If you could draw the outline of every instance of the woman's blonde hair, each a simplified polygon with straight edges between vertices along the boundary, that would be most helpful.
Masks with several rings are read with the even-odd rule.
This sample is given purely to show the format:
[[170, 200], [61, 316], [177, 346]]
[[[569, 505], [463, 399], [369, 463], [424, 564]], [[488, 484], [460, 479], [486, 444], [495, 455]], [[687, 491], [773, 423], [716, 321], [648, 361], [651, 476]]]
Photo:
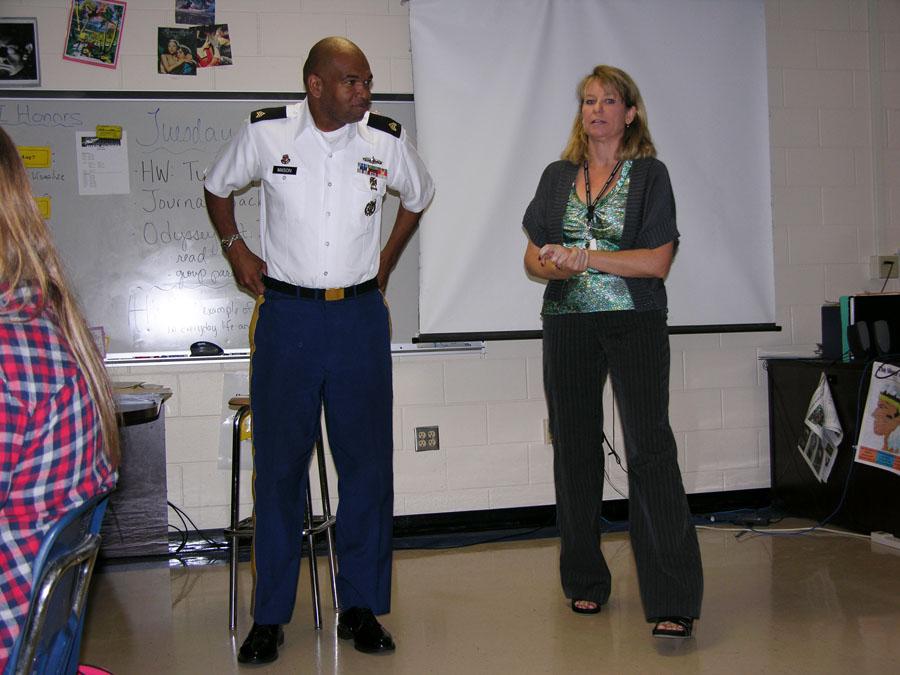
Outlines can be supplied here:
[[578, 106], [569, 139], [561, 158], [576, 164], [582, 164], [588, 157], [588, 139], [582, 123], [581, 109], [587, 87], [593, 82], [599, 82], [602, 86], [614, 89], [623, 100], [626, 108], [635, 108], [635, 116], [625, 130], [619, 154], [619, 159], [627, 160], [656, 156], [656, 150], [649, 131], [646, 110], [639, 89], [631, 77], [621, 69], [606, 65], [598, 65], [586, 76], [582, 79], [577, 88]]
[[75, 299], [67, 284], [60, 260], [32, 195], [31, 186], [17, 148], [5, 131], [0, 127], [0, 283], [10, 292], [25, 283], [33, 283], [40, 289], [43, 303], [49, 308], [79, 367], [86, 379], [91, 397], [99, 414], [100, 428], [105, 452], [112, 465], [117, 467], [120, 454], [118, 428], [111, 385], [101, 356]]

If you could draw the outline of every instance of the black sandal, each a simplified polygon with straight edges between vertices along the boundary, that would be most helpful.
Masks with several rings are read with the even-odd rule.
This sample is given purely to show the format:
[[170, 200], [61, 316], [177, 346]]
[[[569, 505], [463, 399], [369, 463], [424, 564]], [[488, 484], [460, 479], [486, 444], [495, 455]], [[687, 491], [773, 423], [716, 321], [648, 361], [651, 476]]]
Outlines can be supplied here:
[[[594, 601], [582, 599], [573, 599], [571, 602], [571, 608], [573, 612], [581, 614], [598, 614], [601, 610], [601, 604]], [[592, 608], [577, 607], [577, 602], [590, 603], [594, 605]]]
[[[664, 617], [658, 619], [652, 631], [654, 637], [666, 638], [687, 639], [692, 637], [693, 622], [693, 618], [689, 617]], [[675, 624], [679, 628], [664, 628], [660, 626], [665, 623]]]

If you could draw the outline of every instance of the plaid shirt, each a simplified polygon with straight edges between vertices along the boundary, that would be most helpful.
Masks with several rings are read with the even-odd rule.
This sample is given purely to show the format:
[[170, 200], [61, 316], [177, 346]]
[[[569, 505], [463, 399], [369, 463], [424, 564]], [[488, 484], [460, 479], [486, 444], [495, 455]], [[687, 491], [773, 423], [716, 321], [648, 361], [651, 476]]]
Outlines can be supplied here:
[[13, 292], [0, 286], [0, 593], [0, 670], [4, 667], [27, 614], [32, 583], [32, 564], [45, 534], [68, 510], [113, 487], [116, 477], [103, 453], [98, 414], [91, 400], [87, 384], [56, 325], [53, 315], [46, 309], [34, 316], [40, 300], [39, 289], [24, 285]]

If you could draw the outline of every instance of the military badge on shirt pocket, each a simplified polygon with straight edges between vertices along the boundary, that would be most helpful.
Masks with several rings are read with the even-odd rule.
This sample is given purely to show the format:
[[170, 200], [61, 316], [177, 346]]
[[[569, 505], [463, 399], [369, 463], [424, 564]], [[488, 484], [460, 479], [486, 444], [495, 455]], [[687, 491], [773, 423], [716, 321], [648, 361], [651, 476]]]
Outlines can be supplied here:
[[374, 175], [365, 174], [360, 172], [354, 177], [353, 184], [356, 189], [354, 192], [359, 198], [359, 205], [365, 217], [370, 217], [376, 214], [380, 210], [382, 201], [386, 190], [385, 181], [380, 179]]

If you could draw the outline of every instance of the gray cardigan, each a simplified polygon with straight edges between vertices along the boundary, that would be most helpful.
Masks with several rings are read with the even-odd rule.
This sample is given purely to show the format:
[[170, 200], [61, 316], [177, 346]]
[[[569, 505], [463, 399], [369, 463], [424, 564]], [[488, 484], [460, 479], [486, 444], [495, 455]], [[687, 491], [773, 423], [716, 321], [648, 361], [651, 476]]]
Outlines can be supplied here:
[[[676, 225], [674, 198], [666, 166], [655, 157], [633, 160], [620, 249], [655, 248], [673, 241], [677, 246], [679, 235]], [[543, 172], [534, 197], [524, 213], [523, 225], [532, 243], [539, 247], [549, 243], [562, 244], [562, 222], [566, 203], [579, 166], [563, 160], [550, 163]], [[625, 277], [625, 281], [631, 295], [636, 311], [664, 310], [668, 307], [663, 279]], [[544, 294], [544, 300], [561, 300], [565, 285], [563, 280], [550, 280]]]

